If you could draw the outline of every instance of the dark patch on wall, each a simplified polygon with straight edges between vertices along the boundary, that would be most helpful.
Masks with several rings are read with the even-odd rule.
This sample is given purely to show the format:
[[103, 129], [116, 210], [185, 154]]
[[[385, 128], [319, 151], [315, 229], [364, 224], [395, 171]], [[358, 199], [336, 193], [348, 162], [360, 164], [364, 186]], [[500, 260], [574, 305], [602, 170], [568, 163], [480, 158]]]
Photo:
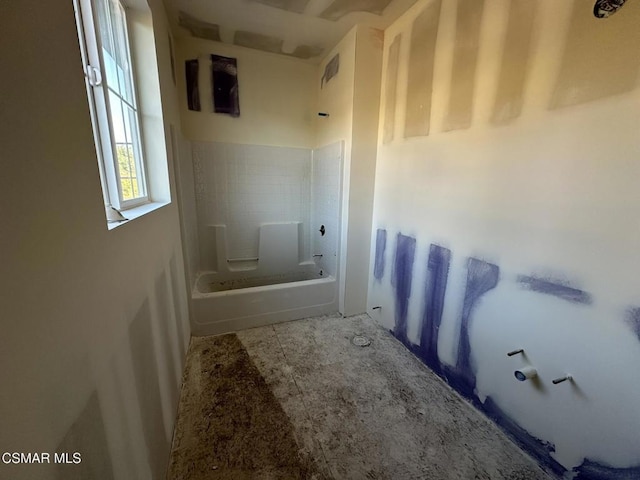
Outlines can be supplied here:
[[219, 30], [219, 25], [202, 21], [194, 17], [183, 11], [179, 11], [178, 24], [187, 29], [192, 35], [196, 37], [214, 41], [221, 41]]
[[482, 296], [497, 286], [499, 278], [499, 266], [474, 258], [469, 258], [467, 265], [467, 281], [461, 318], [457, 358], [455, 368], [449, 371], [447, 379], [460, 393], [469, 398], [473, 398], [476, 381], [475, 375], [471, 367], [471, 351], [469, 335], [470, 323], [472, 319], [472, 313]]
[[329, 480], [331, 472], [324, 472], [311, 455], [297, 445], [295, 430], [289, 418], [237, 336], [232, 334], [212, 337], [194, 338], [189, 351], [180, 410], [176, 424], [176, 433], [167, 478], [238, 479], [263, 478]]
[[271, 6], [280, 9], [285, 10], [296, 13], [304, 13], [305, 9], [308, 4], [310, 0], [253, 0], [255, 2]]
[[199, 63], [197, 59], [185, 60], [186, 90], [187, 88], [187, 101], [188, 109], [194, 111], [201, 111], [200, 97], [199, 92], [199, 82], [198, 78], [199, 74]]
[[451, 258], [451, 251], [446, 248], [432, 244], [430, 248], [428, 260], [428, 275], [425, 292], [425, 307], [422, 321], [420, 337], [419, 357], [437, 373], [440, 372], [440, 363], [438, 355], [438, 344], [439, 328], [441, 323]]
[[164, 271], [156, 280], [155, 285], [155, 297], [157, 305], [158, 323], [159, 330], [162, 343], [162, 355], [166, 357], [167, 363], [167, 370], [165, 374], [169, 380], [170, 392], [170, 410], [174, 412], [177, 408], [180, 380], [176, 375], [175, 365], [179, 362], [175, 357], [174, 350], [171, 345], [178, 340], [169, 333], [172, 332], [170, 325], [174, 320], [171, 315], [172, 311], [170, 302], [171, 292], [168, 288], [166, 274]]
[[166, 471], [170, 446], [165, 433], [158, 373], [157, 361], [153, 343], [152, 322], [148, 298], [140, 308], [129, 327], [129, 339], [132, 362], [140, 413], [148, 456], [148, 462], [154, 478], [164, 478]]
[[526, 77], [531, 54], [531, 44], [533, 28], [538, 2], [527, 0], [510, 0], [509, 16], [500, 69], [497, 92], [491, 119], [492, 123], [498, 125], [507, 124], [520, 116], [522, 110]]
[[639, 340], [640, 340], [640, 307], [633, 307], [628, 309], [626, 317], [626, 322], [631, 328]]
[[589, 305], [592, 304], [592, 298], [590, 294], [581, 290], [569, 286], [565, 283], [558, 280], [546, 279], [529, 276], [518, 276], [517, 281], [526, 289], [540, 293], [553, 296], [573, 303], [577, 303]]
[[448, 108], [443, 128], [444, 131], [456, 130], [469, 128], [472, 122], [477, 59], [479, 51], [481, 23], [484, 6], [484, 0], [458, 0], [456, 20], [456, 32], [453, 61], [451, 85]]
[[324, 84], [329, 82], [339, 71], [340, 60], [339, 53], [338, 53], [326, 64], [323, 75], [321, 79], [321, 89]]
[[181, 299], [182, 292], [176, 260], [176, 256], [172, 256], [170, 263], [170, 273], [171, 289], [173, 297], [173, 304], [175, 317], [177, 324], [178, 340], [177, 338], [180, 357], [180, 368], [182, 369], [185, 356], [185, 339], [186, 335], [184, 318], [182, 318]]
[[356, 1], [352, 0], [334, 0], [320, 15], [321, 18], [336, 21], [350, 13], [357, 12], [366, 12], [377, 15], [382, 15], [383, 11], [391, 2], [391, 0], [360, 0]]
[[380, 280], [383, 278], [385, 269], [385, 258], [387, 235], [387, 231], [384, 229], [377, 229], [376, 236], [376, 240], [374, 268], [374, 279]]
[[236, 117], [240, 117], [237, 65], [236, 59], [217, 55], [211, 55], [212, 63], [212, 77], [213, 107], [215, 113], [221, 113]]
[[403, 235], [398, 232], [396, 243], [396, 249], [391, 280], [392, 285], [395, 290], [395, 321], [394, 336], [404, 343], [408, 345], [407, 334], [407, 320], [409, 301], [411, 290], [416, 242], [415, 238]]
[[432, 98], [434, 63], [441, 5], [441, 0], [435, 0], [428, 5], [415, 19], [412, 26], [408, 71], [405, 124], [404, 129], [404, 138], [429, 135]]
[[572, 470], [578, 474], [574, 477], [574, 480], [636, 480], [640, 479], [640, 465], [628, 468], [616, 468], [600, 464], [589, 460], [585, 460], [582, 465]]
[[[73, 453], [78, 452], [81, 456], [81, 462], [76, 464], [55, 463], [55, 476], [61, 480], [82, 480], [86, 479], [109, 480], [114, 478], [108, 447], [103, 417], [97, 393], [94, 391], [89, 398], [85, 406], [56, 449], [56, 453], [69, 455], [68, 461], [74, 461]], [[54, 463], [54, 456], [51, 454], [51, 462]]]
[[640, 2], [627, 2], [624, 11], [603, 21], [594, 17], [590, 7], [577, 0], [573, 5], [568, 36], [564, 49], [560, 71], [550, 105], [551, 109], [580, 104], [628, 92], [636, 88], [640, 69], [640, 58], [636, 46], [640, 44]]
[[[560, 477], [568, 471], [552, 457], [555, 446], [532, 435], [511, 418], [488, 396], [483, 404], [475, 393], [476, 377], [471, 369], [469, 331], [473, 311], [482, 296], [497, 286], [500, 271], [498, 266], [475, 258], [469, 258], [467, 266], [467, 282], [463, 303], [457, 360], [455, 366], [443, 364], [439, 361], [437, 350], [438, 330], [441, 321], [452, 251], [445, 248], [431, 244], [428, 262], [428, 277], [425, 292], [425, 310], [421, 327], [420, 346], [412, 344], [407, 338], [407, 317], [416, 239], [398, 233], [391, 283], [394, 288], [396, 306], [394, 335], [411, 351], [437, 374], [505, 431], [522, 449], [530, 454], [542, 468]], [[581, 466], [573, 469], [578, 480], [634, 480], [640, 478], [640, 465], [628, 468], [615, 468], [586, 459]], [[560, 286], [561, 298], [584, 303], [584, 298], [592, 299], [589, 294], [558, 283], [544, 280], [541, 288], [537, 278], [520, 276], [517, 280], [533, 286], [532, 290], [545, 294], [550, 290], [555, 296]], [[640, 341], [640, 307], [631, 307], [627, 312], [627, 321]], [[381, 242], [377, 240], [376, 251]]]
[[176, 78], [176, 70], [175, 57], [173, 41], [171, 35], [168, 34], [169, 53], [170, 55], [170, 64], [171, 68], [172, 80], [175, 87], [177, 85]]
[[396, 112], [396, 103], [399, 63], [399, 57], [401, 42], [401, 34], [397, 34], [389, 48], [386, 71], [385, 94], [384, 129], [383, 134], [383, 144], [390, 143], [394, 137]]
[[484, 404], [477, 404], [481, 410], [507, 433], [511, 436], [519, 447], [526, 451], [543, 467], [561, 477], [566, 470], [563, 466], [551, 457], [551, 453], [555, 451], [555, 446], [547, 442], [545, 442], [533, 436], [514, 421], [501, 410], [491, 397], [487, 397]]

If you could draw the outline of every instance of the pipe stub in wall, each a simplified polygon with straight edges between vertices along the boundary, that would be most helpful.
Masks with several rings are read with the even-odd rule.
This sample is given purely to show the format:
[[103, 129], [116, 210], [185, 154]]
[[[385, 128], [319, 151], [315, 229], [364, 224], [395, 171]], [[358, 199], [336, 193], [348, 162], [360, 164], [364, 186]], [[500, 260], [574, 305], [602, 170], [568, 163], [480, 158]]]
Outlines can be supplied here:
[[520, 381], [525, 381], [529, 379], [535, 378], [537, 376], [537, 372], [535, 368], [530, 366], [528, 366], [514, 372], [515, 378]]

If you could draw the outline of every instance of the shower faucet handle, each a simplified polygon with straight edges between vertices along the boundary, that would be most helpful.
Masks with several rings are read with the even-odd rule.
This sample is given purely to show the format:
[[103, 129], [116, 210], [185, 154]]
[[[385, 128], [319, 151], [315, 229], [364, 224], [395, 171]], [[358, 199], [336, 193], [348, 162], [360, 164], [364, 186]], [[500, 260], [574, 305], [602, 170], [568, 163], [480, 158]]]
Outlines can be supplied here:
[[323, 254], [313, 254], [315, 255], [311, 255], [314, 257], [323, 257]]
[[324, 224], [323, 226], [322, 224], [319, 230], [319, 231], [321, 234], [321, 236], [324, 236], [326, 232]]

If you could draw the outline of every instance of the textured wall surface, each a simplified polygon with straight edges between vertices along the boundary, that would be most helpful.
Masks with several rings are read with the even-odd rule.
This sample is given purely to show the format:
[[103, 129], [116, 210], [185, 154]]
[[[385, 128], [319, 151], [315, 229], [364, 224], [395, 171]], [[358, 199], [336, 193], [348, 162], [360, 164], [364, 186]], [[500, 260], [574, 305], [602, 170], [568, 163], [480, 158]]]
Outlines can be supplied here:
[[[311, 255], [322, 254], [320, 258], [316, 258], [316, 263], [325, 273], [335, 277], [337, 273], [338, 263], [338, 245], [340, 222], [341, 179], [342, 155], [342, 142], [337, 142], [314, 150], [312, 162], [311, 201]], [[325, 232], [324, 236], [319, 230], [323, 224]]]
[[[316, 91], [316, 78], [317, 66], [299, 60], [246, 48], [194, 38], [178, 38], [176, 45], [176, 59], [178, 66], [178, 92], [181, 110], [182, 129], [186, 138], [193, 141], [282, 146], [313, 148], [317, 96]], [[234, 118], [228, 115], [213, 113], [211, 82], [211, 53], [237, 59], [240, 117]], [[199, 87], [201, 112], [189, 111], [187, 107], [186, 81], [184, 73], [184, 60], [199, 59]]]
[[[636, 278], [640, 263], [637, 246], [640, 230], [634, 219], [640, 200], [635, 180], [640, 173], [637, 127], [640, 121], [637, 42], [640, 4], [630, 2], [607, 21], [593, 18], [592, 3], [582, 0], [563, 3], [541, 0], [533, 6], [518, 0], [486, 0], [480, 15], [472, 18], [479, 31], [465, 40], [456, 28], [472, 19], [460, 17], [464, 2], [442, 2], [433, 67], [429, 134], [407, 129], [413, 103], [424, 101], [412, 86], [412, 72], [423, 69], [432, 57], [417, 58], [413, 53], [415, 20], [439, 2], [422, 0], [386, 31], [382, 106], [390, 94], [399, 98], [397, 109], [381, 109], [381, 125], [394, 125], [394, 136], [380, 127], [376, 182], [369, 312], [419, 357], [509, 433], [546, 468], [560, 474], [570, 472], [580, 478], [631, 478], [640, 475], [640, 454], [635, 446], [640, 423], [637, 407], [640, 391], [637, 382], [630, 382], [626, 373], [640, 363], [637, 310], [640, 299]], [[538, 369], [538, 380], [519, 383], [513, 372], [529, 364]], [[477, 60], [473, 72], [461, 68], [458, 57], [471, 53]], [[572, 373], [573, 381], [555, 385], [550, 381]], [[525, 349], [525, 355], [506, 356], [506, 351]], [[398, 61], [394, 38], [402, 37]], [[457, 96], [463, 85], [466, 98]]]
[[[0, 462], [0, 477], [16, 479], [118, 478], [155, 479], [165, 476], [186, 343], [190, 335], [178, 213], [175, 202], [112, 230], [107, 229], [72, 2], [0, 2], [0, 61], [3, 66], [0, 115], [3, 173], [0, 177], [3, 226], [0, 232], [3, 260], [0, 282], [0, 309], [2, 313], [0, 419], [0, 452], [50, 452], [51, 464], [9, 465]], [[167, 26], [161, 1], [151, 2], [155, 39], [164, 124], [158, 128], [168, 136], [170, 124], [179, 125], [177, 102], [171, 76]], [[82, 464], [69, 466], [53, 463], [53, 453], [81, 454]], [[162, 153], [172, 161], [171, 150]], [[175, 199], [173, 179], [170, 188]], [[167, 167], [172, 178], [173, 165]]]

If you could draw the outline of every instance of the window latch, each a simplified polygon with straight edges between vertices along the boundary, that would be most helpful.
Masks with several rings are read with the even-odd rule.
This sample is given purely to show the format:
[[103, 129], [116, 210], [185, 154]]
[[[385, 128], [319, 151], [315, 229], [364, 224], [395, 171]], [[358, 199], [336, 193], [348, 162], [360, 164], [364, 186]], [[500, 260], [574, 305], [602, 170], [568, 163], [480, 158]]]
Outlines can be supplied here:
[[93, 87], [101, 86], [102, 82], [102, 76], [100, 70], [90, 65], [87, 65], [86, 70], [86, 75], [90, 85]]

